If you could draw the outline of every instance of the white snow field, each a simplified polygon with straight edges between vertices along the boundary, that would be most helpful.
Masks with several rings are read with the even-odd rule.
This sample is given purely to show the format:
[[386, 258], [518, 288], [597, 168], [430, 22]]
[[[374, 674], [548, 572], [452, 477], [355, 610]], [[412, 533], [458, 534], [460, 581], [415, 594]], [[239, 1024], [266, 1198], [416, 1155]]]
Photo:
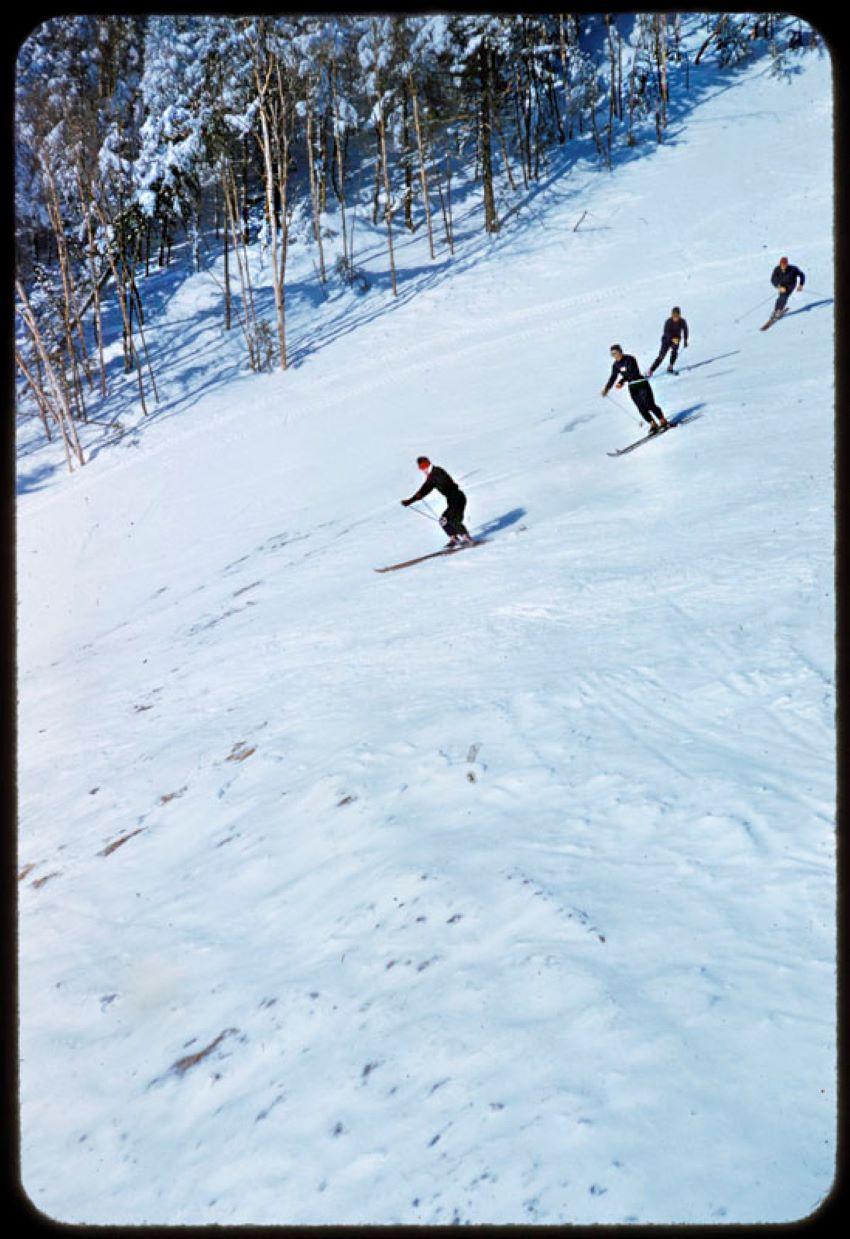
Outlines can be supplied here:
[[[791, 84], [772, 79], [762, 61], [729, 76], [693, 76], [706, 95], [663, 144], [606, 172], [588, 158], [563, 168], [489, 241], [469, 198], [454, 261], [397, 230], [400, 297], [391, 298], [379, 228], [362, 263], [377, 276], [370, 293], [319, 299], [309, 250], [292, 251], [289, 332], [296, 364], [285, 373], [248, 376], [239, 338], [223, 333], [220, 290], [209, 272], [151, 275], [164, 294], [147, 327], [159, 374], [160, 411], [121, 439], [70, 476], [54, 446], [21, 456], [18, 514], [21, 1175], [37, 1209], [66, 1223], [779, 1223], [810, 1215], [832, 1190], [836, 1117], [832, 190], [831, 62], [809, 54]], [[606, 455], [640, 434], [624, 392], [601, 399], [613, 341], [649, 366], [671, 305], [680, 305], [693, 333], [680, 376], [658, 376], [654, 392], [669, 417], [691, 410], [695, 419], [618, 460]], [[383, 576], [372, 570], [441, 547], [441, 530], [398, 504], [419, 486], [420, 452], [462, 481], [472, 532], [490, 532], [487, 545]], [[770, 271], [783, 253], [807, 273], [806, 291], [769, 333]]]

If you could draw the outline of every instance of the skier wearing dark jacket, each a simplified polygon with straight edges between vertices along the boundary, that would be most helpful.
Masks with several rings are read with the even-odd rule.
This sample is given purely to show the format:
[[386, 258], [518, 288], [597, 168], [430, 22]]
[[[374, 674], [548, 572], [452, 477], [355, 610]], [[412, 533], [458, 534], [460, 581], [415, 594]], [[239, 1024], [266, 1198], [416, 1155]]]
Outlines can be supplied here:
[[682, 317], [680, 308], [676, 305], [671, 312], [671, 317], [667, 319], [664, 325], [659, 353], [649, 370], [647, 377], [651, 377], [670, 350], [670, 361], [667, 368], [668, 372], [673, 372], [680, 344], [684, 347], [688, 347], [688, 328], [687, 321]]
[[463, 523], [463, 518], [467, 501], [465, 495], [446, 471], [440, 467], [433, 465], [427, 457], [421, 456], [417, 458], [417, 465], [426, 475], [425, 481], [416, 493], [410, 498], [401, 500], [402, 506], [408, 506], [424, 498], [435, 489], [447, 500], [446, 510], [438, 520], [449, 536], [449, 545], [453, 546], [473, 541]]
[[789, 264], [788, 258], [783, 256], [771, 274], [771, 283], [780, 292], [773, 310], [773, 318], [775, 319], [785, 312], [789, 296], [798, 288], [801, 292], [805, 284], [805, 274], [797, 267]]
[[[601, 393], [605, 397], [613, 385], [620, 389], [628, 383], [631, 397], [642, 417], [650, 426], [650, 434], [657, 433], [660, 428], [667, 428], [668, 424], [663, 412], [657, 405], [649, 382], [641, 373], [634, 356], [624, 354], [621, 345], [611, 345], [610, 353], [613, 359], [611, 375]], [[652, 414], [658, 419], [657, 425], [653, 420]]]

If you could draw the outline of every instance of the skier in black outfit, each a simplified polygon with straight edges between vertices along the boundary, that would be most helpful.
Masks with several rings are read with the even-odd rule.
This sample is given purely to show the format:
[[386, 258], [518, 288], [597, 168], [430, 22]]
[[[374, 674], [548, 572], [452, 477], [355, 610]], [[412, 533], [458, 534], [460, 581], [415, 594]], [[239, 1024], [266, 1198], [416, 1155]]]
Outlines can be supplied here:
[[422, 499], [435, 489], [441, 493], [447, 501], [447, 508], [438, 521], [449, 536], [449, 547], [473, 542], [463, 523], [463, 518], [467, 500], [465, 495], [446, 471], [438, 466], [434, 466], [427, 457], [421, 456], [417, 458], [417, 466], [426, 474], [426, 478], [419, 490], [411, 497], [401, 500], [402, 506], [408, 506]]
[[772, 320], [780, 317], [786, 310], [788, 298], [797, 289], [802, 290], [805, 284], [805, 274], [797, 267], [789, 264], [788, 258], [784, 256], [779, 259], [779, 264], [775, 267], [771, 276], [771, 284], [780, 291], [772, 315]]
[[660, 350], [658, 355], [647, 373], [647, 377], [651, 377], [662, 362], [669, 349], [670, 361], [667, 368], [668, 373], [673, 372], [680, 344], [686, 348], [688, 344], [688, 327], [687, 322], [681, 315], [681, 309], [677, 306], [673, 306], [671, 313], [671, 317], [667, 319], [664, 325]]
[[[668, 423], [662, 411], [657, 405], [649, 382], [641, 373], [634, 356], [624, 354], [620, 345], [611, 345], [610, 353], [614, 360], [610, 377], [601, 393], [605, 397], [613, 385], [620, 389], [628, 383], [631, 397], [642, 417], [650, 426], [649, 434], [656, 434], [660, 429], [668, 427]], [[657, 425], [653, 420], [652, 414], [658, 419]]]

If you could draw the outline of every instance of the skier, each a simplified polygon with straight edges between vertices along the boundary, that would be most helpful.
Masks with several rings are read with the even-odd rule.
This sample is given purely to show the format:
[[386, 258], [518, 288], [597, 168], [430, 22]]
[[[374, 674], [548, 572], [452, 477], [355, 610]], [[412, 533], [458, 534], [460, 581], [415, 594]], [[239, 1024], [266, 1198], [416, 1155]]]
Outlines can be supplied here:
[[771, 284], [780, 291], [771, 316], [771, 321], [774, 321], [784, 313], [787, 307], [788, 298], [797, 289], [802, 290], [805, 284], [805, 274], [797, 267], [789, 264], [788, 258], [784, 256], [779, 259], [779, 264], [775, 267], [771, 276]]
[[688, 345], [688, 327], [687, 322], [681, 315], [681, 308], [675, 305], [671, 311], [671, 317], [667, 319], [664, 325], [660, 349], [659, 353], [648, 372], [646, 377], [651, 377], [663, 360], [669, 349], [670, 353], [670, 361], [667, 368], [668, 373], [674, 372], [674, 368], [678, 355], [680, 341], [685, 349]]
[[420, 488], [412, 497], [400, 500], [403, 506], [408, 506], [422, 499], [435, 489], [441, 493], [447, 501], [447, 508], [438, 521], [449, 536], [448, 546], [452, 547], [465, 544], [470, 544], [474, 541], [462, 523], [467, 500], [465, 495], [445, 470], [438, 466], [434, 466], [426, 456], [419, 456], [416, 463], [426, 476], [425, 480]]
[[[620, 344], [611, 345], [610, 354], [614, 360], [610, 377], [601, 393], [604, 398], [614, 384], [619, 389], [628, 383], [631, 397], [642, 417], [650, 426], [649, 435], [657, 434], [660, 429], [667, 429], [669, 425], [663, 412], [657, 405], [649, 382], [646, 377], [642, 376], [634, 356], [624, 354]], [[652, 416], [653, 412], [659, 421], [654, 423]]]

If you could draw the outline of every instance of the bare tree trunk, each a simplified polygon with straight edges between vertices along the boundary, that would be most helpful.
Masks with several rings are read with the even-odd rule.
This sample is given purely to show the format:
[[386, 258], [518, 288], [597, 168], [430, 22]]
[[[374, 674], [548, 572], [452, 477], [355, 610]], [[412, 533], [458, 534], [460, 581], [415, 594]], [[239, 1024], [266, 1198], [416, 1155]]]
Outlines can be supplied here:
[[550, 110], [555, 118], [558, 135], [559, 146], [565, 144], [566, 140], [566, 133], [563, 122], [553, 79], [550, 75], [546, 85], [548, 94]]
[[88, 244], [87, 253], [92, 290], [79, 313], [84, 314], [90, 303], [93, 307], [93, 319], [97, 344], [101, 398], [105, 398], [108, 390], [106, 373], [103, 323], [101, 301], [101, 289], [109, 274], [108, 263], [99, 274], [95, 265], [96, 252], [92, 216], [93, 195], [89, 184], [88, 191], [79, 162], [75, 166], [76, 178], [81, 206], [84, 211]]
[[383, 114], [383, 102], [381, 101], [378, 124], [378, 128], [381, 147], [381, 157], [385, 198], [385, 208], [384, 212], [387, 230], [388, 251], [393, 295], [397, 295], [396, 274], [392, 233], [392, 219], [393, 213], [388, 168], [386, 140], [386, 127]]
[[415, 231], [412, 208], [413, 192], [413, 179], [411, 165], [411, 155], [409, 137], [409, 82], [407, 87], [402, 89], [402, 135], [404, 180], [405, 184], [404, 203], [405, 226], [409, 232]]
[[250, 243], [249, 202], [249, 164], [248, 143], [247, 136], [243, 141], [242, 180], [242, 223], [243, 245], [247, 247]]
[[27, 365], [17, 345], [15, 351], [16, 363], [23, 374], [36, 401], [47, 439], [52, 442], [49, 420], [51, 413], [50, 407], [46, 397]]
[[158, 392], [147, 346], [143, 326], [144, 319], [141, 298], [136, 284], [134, 272], [131, 266], [130, 271], [130, 289], [131, 295], [136, 305], [138, 324], [138, 328], [155, 402], [159, 403]]
[[728, 20], [728, 14], [722, 14], [717, 23], [699, 49], [694, 59], [694, 65], [698, 65], [700, 60], [710, 44], [714, 40], [721, 34]]
[[[274, 201], [275, 179], [270, 127], [275, 118], [267, 116], [266, 86], [261, 85], [258, 75], [257, 80], [260, 102], [259, 113], [262, 136], [262, 149], [265, 169], [266, 213], [270, 228], [272, 261], [273, 284], [278, 336], [280, 369], [286, 370], [286, 362], [283, 288], [280, 276], [278, 257], [278, 227]], [[315, 202], [315, 189], [311, 173], [311, 191]]]
[[346, 221], [343, 138], [340, 129], [338, 97], [336, 87], [336, 66], [334, 62], [331, 68], [331, 80], [332, 100], [334, 115], [334, 136], [337, 161], [338, 197], [340, 205], [342, 231], [343, 259], [347, 271], [349, 266], [349, 254]]
[[52, 389], [56, 411], [56, 420], [62, 436], [69, 471], [73, 470], [71, 455], [72, 450], [81, 465], [85, 464], [85, 459], [62, 382], [63, 377], [57, 373], [51, 362], [22, 282], [16, 278], [16, 287], [21, 303], [21, 312], [42, 362], [49, 383]]
[[286, 370], [288, 363], [285, 324], [286, 292], [285, 274], [288, 251], [288, 237], [290, 217], [290, 210], [288, 202], [288, 182], [290, 154], [289, 150], [288, 105], [281, 69], [280, 61], [276, 60], [275, 64], [279, 103], [281, 109], [282, 121], [277, 136], [278, 180], [281, 208], [281, 217], [280, 224], [281, 234], [280, 254], [277, 278], [281, 291], [281, 315], [279, 327], [279, 338], [281, 354], [281, 369]]
[[454, 255], [454, 239], [453, 218], [451, 192], [452, 168], [448, 152], [445, 153], [446, 170], [446, 207], [448, 224], [450, 241], [450, 252]]
[[56, 242], [57, 254], [63, 291], [63, 307], [64, 341], [71, 373], [77, 407], [84, 421], [86, 413], [77, 355], [74, 346], [73, 339], [75, 332], [80, 342], [80, 357], [91, 390], [95, 385], [89, 362], [83, 326], [76, 308], [76, 293], [61, 215], [61, 210], [52, 167], [47, 159], [42, 158], [41, 163], [46, 191], [46, 206]]
[[225, 330], [230, 331], [232, 326], [231, 305], [229, 248], [230, 247], [226, 208], [223, 200], [222, 204], [224, 217], [223, 240], [224, 289], [225, 309]]
[[512, 191], [516, 191], [516, 185], [512, 174], [507, 146], [502, 126], [496, 113], [494, 116], [494, 123], [499, 138], [503, 161], [510, 186]]
[[445, 156], [447, 183], [447, 194], [445, 199], [440, 178], [437, 174], [437, 187], [440, 201], [446, 239], [451, 255], [454, 253], [451, 219], [450, 185], [451, 175], [448, 152], [446, 151]]
[[240, 218], [238, 198], [238, 191], [232, 166], [228, 165], [222, 169], [222, 181], [224, 192], [226, 215], [226, 222], [230, 227], [233, 252], [236, 260], [242, 295], [243, 311], [237, 310], [237, 316], [245, 338], [251, 368], [256, 371], [259, 369], [259, 358], [256, 347], [256, 318], [244, 243], [244, 233], [240, 232], [239, 224]]
[[486, 232], [496, 233], [499, 228], [494, 195], [492, 164], [492, 94], [493, 54], [488, 44], [483, 42], [479, 51], [482, 82], [481, 115], [481, 148], [482, 174]]
[[637, 96], [635, 88], [636, 79], [637, 51], [633, 55], [629, 81], [628, 120], [627, 145], [631, 147], [635, 144], [634, 131], [634, 115]]
[[616, 93], [616, 58], [614, 41], [612, 31], [612, 22], [610, 13], [603, 13], [604, 23], [605, 23], [609, 57], [609, 93], [610, 97], [609, 108], [609, 125], [612, 123], [616, 109], [615, 101]]
[[378, 125], [375, 125], [376, 145], [375, 181], [373, 192], [373, 200], [372, 221], [373, 225], [377, 225], [379, 212], [380, 198], [381, 172], [381, 135]]
[[409, 76], [409, 85], [413, 109], [414, 125], [416, 134], [419, 159], [420, 177], [424, 209], [425, 213], [431, 260], [435, 257], [426, 164], [417, 93], [412, 71]]
[[564, 15], [559, 13], [559, 45], [562, 67], [563, 82], [567, 103], [568, 136], [571, 141], [573, 137], [573, 113], [572, 96], [570, 83], [566, 40], [564, 28]]
[[306, 113], [306, 124], [305, 128], [308, 159], [308, 173], [313, 214], [313, 229], [319, 255], [320, 279], [323, 285], [326, 281], [326, 275], [320, 221], [320, 211], [316, 178], [313, 144], [313, 121], [312, 110], [308, 102]]
[[659, 67], [660, 83], [661, 117], [662, 128], [666, 130], [667, 124], [668, 83], [667, 62], [668, 58], [667, 47], [667, 39], [668, 35], [667, 26], [667, 13], [661, 13], [656, 18], [659, 28]]
[[619, 120], [622, 122], [623, 118], [623, 40], [620, 34], [619, 28], [617, 28], [617, 112]]
[[[147, 412], [141, 375], [141, 367], [137, 360], [133, 336], [131, 317], [128, 305], [129, 301], [127, 283], [125, 277], [126, 256], [122, 254], [120, 268], [116, 261], [111, 249], [107, 248], [106, 255], [112, 273], [116, 288], [117, 297], [122, 317], [123, 337], [125, 360], [125, 372], [129, 373], [135, 366], [137, 372], [143, 413], [147, 416]], [[92, 202], [105, 233], [108, 229], [108, 224], [103, 210], [96, 198]]]
[[527, 19], [523, 18], [526, 40], [529, 81], [529, 106], [531, 102], [531, 91], [534, 95], [534, 179], [539, 180], [540, 161], [542, 146], [542, 120], [543, 110], [539, 87], [539, 77], [536, 64], [534, 35], [530, 30], [530, 24]]
[[328, 134], [327, 121], [327, 113], [325, 109], [317, 126], [319, 138], [318, 144], [317, 177], [317, 191], [319, 206], [319, 214], [325, 214], [327, 207], [327, 138]]
[[523, 178], [524, 188], [528, 190], [530, 167], [530, 157], [527, 152], [524, 141], [519, 98], [520, 94], [520, 81], [518, 67], [514, 75], [514, 87], [513, 91], [516, 134], [520, 152], [520, 162]]

